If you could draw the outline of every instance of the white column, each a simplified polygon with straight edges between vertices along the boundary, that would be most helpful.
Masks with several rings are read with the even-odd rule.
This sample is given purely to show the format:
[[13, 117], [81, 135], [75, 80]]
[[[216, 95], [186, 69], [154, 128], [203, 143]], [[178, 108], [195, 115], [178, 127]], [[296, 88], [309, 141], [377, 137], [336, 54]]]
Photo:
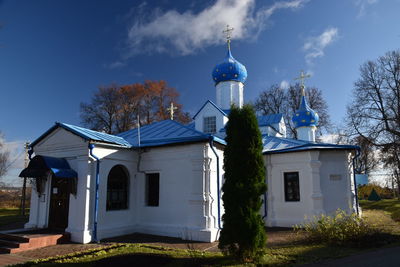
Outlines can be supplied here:
[[92, 238], [93, 218], [89, 218], [93, 216], [93, 206], [91, 202], [91, 190], [93, 195], [95, 190], [92, 190], [92, 185], [91, 181], [95, 179], [96, 167], [96, 161], [91, 160], [89, 165], [89, 157], [85, 155], [77, 158], [77, 171], [78, 175], [77, 192], [76, 196], [71, 195], [70, 199], [69, 208], [68, 226], [66, 230], [67, 232], [71, 233], [71, 240], [75, 242], [84, 243], [90, 243]]
[[312, 182], [312, 193], [311, 197], [312, 201], [312, 208], [313, 208], [312, 212], [315, 216], [319, 214], [324, 213], [323, 204], [323, 195], [321, 189], [321, 183], [320, 178], [321, 180], [320, 171], [321, 163], [319, 160], [319, 151], [314, 151], [310, 152], [310, 159], [311, 157], [310, 163], [312, 178], [311, 176]]

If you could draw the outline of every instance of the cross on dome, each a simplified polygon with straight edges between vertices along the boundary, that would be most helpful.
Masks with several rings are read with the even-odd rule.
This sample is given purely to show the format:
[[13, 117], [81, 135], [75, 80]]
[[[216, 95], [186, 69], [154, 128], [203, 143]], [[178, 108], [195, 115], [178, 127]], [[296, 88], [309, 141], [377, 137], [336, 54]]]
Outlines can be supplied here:
[[230, 50], [231, 34], [234, 29], [233, 27], [229, 27], [228, 23], [226, 26], [226, 29], [222, 31], [226, 36], [226, 38], [229, 51]]
[[307, 74], [306, 75], [302, 69], [300, 75], [300, 76], [293, 79], [298, 80], [300, 80], [300, 84], [302, 96], [305, 96], [305, 85], [304, 83], [305, 79], [311, 77], [311, 75]]

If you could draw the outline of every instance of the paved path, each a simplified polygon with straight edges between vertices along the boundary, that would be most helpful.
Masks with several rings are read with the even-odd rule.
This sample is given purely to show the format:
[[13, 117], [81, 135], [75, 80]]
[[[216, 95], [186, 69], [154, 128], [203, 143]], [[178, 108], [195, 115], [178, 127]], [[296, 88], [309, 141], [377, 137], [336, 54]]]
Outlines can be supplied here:
[[17, 254], [0, 254], [0, 266], [6, 266], [8, 265], [22, 263], [31, 260], [31, 258], [21, 256]]
[[330, 260], [316, 264], [312, 264], [302, 265], [302, 267], [318, 267], [316, 266], [331, 267], [337, 266], [344, 267], [400, 267], [400, 247], [393, 247], [391, 248], [380, 249], [375, 251], [363, 253], [346, 257], [339, 259], [334, 260]]

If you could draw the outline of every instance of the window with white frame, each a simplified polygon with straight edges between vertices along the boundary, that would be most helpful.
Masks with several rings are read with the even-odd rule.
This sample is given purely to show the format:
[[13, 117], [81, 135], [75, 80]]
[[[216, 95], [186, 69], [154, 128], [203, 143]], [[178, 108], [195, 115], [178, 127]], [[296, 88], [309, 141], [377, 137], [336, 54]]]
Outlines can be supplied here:
[[208, 133], [212, 133], [210, 134], [216, 133], [216, 116], [210, 116], [208, 117], [204, 117], [203, 120], [203, 132]]

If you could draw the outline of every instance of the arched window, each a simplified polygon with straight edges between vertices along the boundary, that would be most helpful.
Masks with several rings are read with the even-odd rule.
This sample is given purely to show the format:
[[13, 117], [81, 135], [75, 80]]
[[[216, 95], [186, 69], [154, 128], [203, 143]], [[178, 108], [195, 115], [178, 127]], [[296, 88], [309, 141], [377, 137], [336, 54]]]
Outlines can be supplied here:
[[128, 208], [128, 196], [129, 178], [127, 172], [124, 167], [120, 165], [115, 165], [111, 170], [108, 176], [107, 185], [107, 199], [106, 210], [120, 210]]

